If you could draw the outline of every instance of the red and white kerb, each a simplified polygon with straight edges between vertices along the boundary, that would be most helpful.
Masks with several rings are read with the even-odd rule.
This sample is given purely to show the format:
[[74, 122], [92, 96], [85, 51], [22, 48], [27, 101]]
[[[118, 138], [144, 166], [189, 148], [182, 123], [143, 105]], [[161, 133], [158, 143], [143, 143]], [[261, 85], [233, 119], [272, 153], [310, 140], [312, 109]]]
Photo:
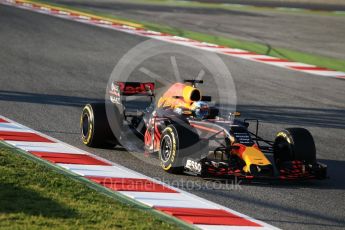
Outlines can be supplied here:
[[210, 229], [214, 230], [229, 229], [277, 229], [277, 228], [220, 205], [199, 197], [156, 180], [107, 160], [79, 149], [19, 124], [0, 115], [0, 140], [14, 147], [25, 151], [30, 154], [66, 169], [73, 173], [84, 177], [107, 188], [115, 193], [120, 193], [143, 204], [172, 216], [201, 229]]

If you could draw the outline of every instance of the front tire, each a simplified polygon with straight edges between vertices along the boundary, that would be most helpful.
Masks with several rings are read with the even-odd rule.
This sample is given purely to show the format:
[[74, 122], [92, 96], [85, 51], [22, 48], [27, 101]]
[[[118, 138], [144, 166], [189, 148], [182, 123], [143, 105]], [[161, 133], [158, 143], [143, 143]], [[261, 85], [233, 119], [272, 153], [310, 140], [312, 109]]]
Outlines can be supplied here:
[[183, 172], [185, 164], [187, 157], [194, 153], [198, 145], [199, 137], [197, 133], [189, 127], [183, 127], [185, 126], [174, 124], [176, 125], [168, 125], [163, 131], [161, 137], [160, 145], [159, 156], [163, 170], [170, 173], [179, 174]]
[[108, 148], [113, 147], [118, 144], [117, 140], [115, 138], [109, 125], [106, 113], [105, 103], [91, 103], [93, 104], [88, 104], [83, 108], [80, 121], [81, 139], [84, 144], [90, 147], [99, 147]]
[[299, 160], [297, 161], [302, 161], [308, 164], [312, 164], [316, 162], [316, 150], [314, 141], [312, 136], [310, 132], [303, 128], [287, 128], [287, 129], [280, 131], [277, 135], [273, 146], [274, 150], [274, 161], [278, 167], [285, 162], [290, 161]]

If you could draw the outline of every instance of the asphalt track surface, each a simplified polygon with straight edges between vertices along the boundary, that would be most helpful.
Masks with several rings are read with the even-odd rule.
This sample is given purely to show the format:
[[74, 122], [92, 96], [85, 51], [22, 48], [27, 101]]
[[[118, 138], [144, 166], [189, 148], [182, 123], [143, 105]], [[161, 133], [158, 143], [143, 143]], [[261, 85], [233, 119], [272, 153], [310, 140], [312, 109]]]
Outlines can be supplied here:
[[[6, 6], [0, 6], [0, 114], [44, 133], [155, 178], [160, 178], [166, 181], [188, 181], [207, 186], [204, 180], [189, 176], [175, 176], [166, 174], [157, 166], [145, 163], [122, 149], [90, 149], [82, 145], [79, 136], [79, 118], [82, 106], [87, 102], [100, 101], [104, 98], [105, 87], [113, 67], [128, 50], [145, 39], [140, 37], [90, 26]], [[260, 133], [265, 137], [273, 137], [275, 133], [284, 127], [302, 126], [308, 128], [314, 136], [318, 152], [317, 157], [329, 167], [330, 180], [288, 184], [241, 184], [241, 189], [233, 189], [224, 185], [216, 189], [188, 190], [193, 193], [284, 229], [344, 229], [345, 209], [344, 205], [345, 193], [344, 163], [345, 111], [345, 81], [314, 76], [270, 66], [229, 57], [221, 56], [226, 65], [230, 69], [236, 85], [238, 101], [238, 109], [244, 117], [256, 117], [264, 121]], [[158, 61], [153, 63], [146, 63], [147, 68], [164, 72], [168, 78], [173, 73]], [[193, 75], [198, 71], [185, 64]]]
[[327, 57], [345, 59], [345, 49], [344, 42], [345, 32], [344, 28], [345, 20], [345, 16], [337, 16], [313, 14], [301, 13], [286, 13], [282, 12], [254, 11], [249, 12], [238, 10], [226, 10], [220, 9], [198, 8], [168, 6], [148, 5], [141, 3], [128, 3], [122, 0], [50, 0], [51, 2], [63, 4], [69, 6], [113, 15], [140, 21], [155, 23], [161, 25], [167, 25], [174, 28], [183, 29], [227, 38], [238, 39], [246, 41], [251, 41], [266, 45], [268, 52], [276, 47], [289, 49]]

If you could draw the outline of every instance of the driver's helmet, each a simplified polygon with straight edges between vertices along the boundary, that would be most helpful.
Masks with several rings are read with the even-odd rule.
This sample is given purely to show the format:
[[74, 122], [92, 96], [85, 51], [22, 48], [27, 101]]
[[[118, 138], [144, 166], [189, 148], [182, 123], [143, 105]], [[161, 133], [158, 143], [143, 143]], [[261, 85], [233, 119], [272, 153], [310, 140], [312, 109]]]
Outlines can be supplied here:
[[209, 116], [209, 106], [206, 102], [202, 101], [196, 101], [198, 102], [194, 102], [191, 106], [191, 110], [194, 116], [199, 119], [204, 119]]

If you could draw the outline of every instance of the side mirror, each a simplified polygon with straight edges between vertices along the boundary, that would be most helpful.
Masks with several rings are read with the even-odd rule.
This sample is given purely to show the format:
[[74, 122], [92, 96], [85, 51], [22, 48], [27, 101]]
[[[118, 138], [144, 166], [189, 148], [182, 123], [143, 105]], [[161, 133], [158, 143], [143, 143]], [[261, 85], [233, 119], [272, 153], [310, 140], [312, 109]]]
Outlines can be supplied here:
[[231, 112], [230, 111], [229, 116], [233, 117], [231, 116], [236, 116], [234, 117], [242, 115], [241, 114], [241, 113], [236, 111], [237, 112]]
[[240, 116], [240, 112], [230, 112], [228, 118], [229, 120], [233, 120], [235, 117]]
[[241, 114], [241, 113], [236, 111], [235, 113], [234, 111], [234, 116], [240, 116]]

